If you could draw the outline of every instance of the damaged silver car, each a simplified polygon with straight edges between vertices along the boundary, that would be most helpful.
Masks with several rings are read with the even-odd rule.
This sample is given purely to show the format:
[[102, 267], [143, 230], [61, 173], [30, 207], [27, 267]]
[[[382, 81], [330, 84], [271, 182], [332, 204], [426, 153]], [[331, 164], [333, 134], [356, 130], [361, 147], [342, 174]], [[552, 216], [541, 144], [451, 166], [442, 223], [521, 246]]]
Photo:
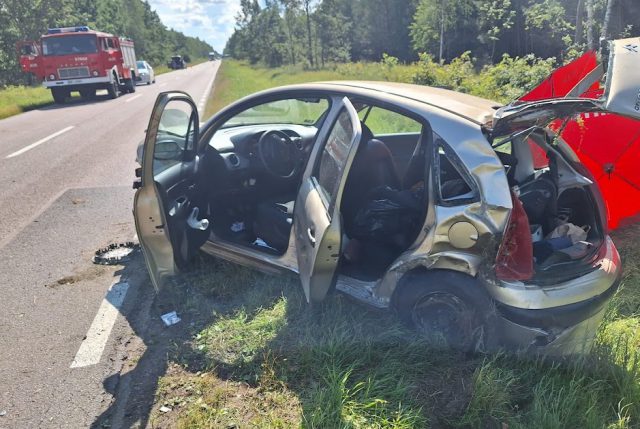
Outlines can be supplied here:
[[230, 105], [201, 126], [193, 99], [183, 92], [165, 92], [158, 96], [148, 127], [134, 206], [136, 227], [153, 283], [158, 288], [200, 250], [226, 260], [271, 272], [297, 272], [309, 303], [322, 301], [330, 290], [335, 289], [374, 307], [395, 310], [401, 319], [425, 334], [438, 336], [454, 347], [470, 350], [500, 346], [557, 355], [587, 351], [621, 275], [620, 256], [607, 232], [605, 206], [593, 178], [568, 145], [548, 125], [553, 120], [585, 111], [610, 111], [640, 117], [624, 97], [638, 89], [637, 77], [626, 83], [610, 73], [606, 100], [556, 99], [501, 108], [493, 102], [468, 95], [422, 86], [381, 82], [331, 82], [288, 86], [257, 93]]

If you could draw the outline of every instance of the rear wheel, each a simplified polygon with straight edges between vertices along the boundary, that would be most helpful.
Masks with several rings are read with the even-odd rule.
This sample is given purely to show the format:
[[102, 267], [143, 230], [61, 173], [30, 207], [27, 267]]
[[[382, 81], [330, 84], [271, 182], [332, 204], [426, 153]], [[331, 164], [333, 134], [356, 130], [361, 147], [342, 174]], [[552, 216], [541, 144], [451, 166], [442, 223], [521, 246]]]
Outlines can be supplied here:
[[497, 339], [496, 327], [497, 316], [493, 305], [476, 280], [463, 274], [442, 270], [432, 272], [407, 275], [399, 286], [395, 301], [395, 307], [401, 320], [436, 344], [465, 352], [487, 351], [495, 348]]
[[52, 97], [53, 97], [55, 103], [60, 104], [64, 104], [66, 100], [70, 95], [69, 91], [62, 88], [51, 88]]
[[133, 78], [129, 79], [126, 79], [125, 82], [125, 86], [126, 92], [130, 93], [134, 93], [136, 90], [135, 83], [133, 79]]
[[114, 81], [110, 83], [109, 87], [107, 89], [109, 98], [114, 99], [116, 99], [119, 95], [119, 86], [117, 80], [114, 79]]

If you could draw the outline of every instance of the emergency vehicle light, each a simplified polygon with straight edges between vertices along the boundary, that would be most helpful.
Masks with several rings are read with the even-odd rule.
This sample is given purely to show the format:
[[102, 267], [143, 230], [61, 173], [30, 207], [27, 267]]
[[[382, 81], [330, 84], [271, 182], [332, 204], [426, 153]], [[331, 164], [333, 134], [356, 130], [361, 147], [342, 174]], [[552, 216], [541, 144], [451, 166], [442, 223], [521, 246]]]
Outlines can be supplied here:
[[48, 29], [48, 34], [57, 34], [61, 33], [78, 32], [86, 32], [90, 31], [89, 27], [87, 26], [75, 26], [77, 27], [72, 27], [52, 28]]

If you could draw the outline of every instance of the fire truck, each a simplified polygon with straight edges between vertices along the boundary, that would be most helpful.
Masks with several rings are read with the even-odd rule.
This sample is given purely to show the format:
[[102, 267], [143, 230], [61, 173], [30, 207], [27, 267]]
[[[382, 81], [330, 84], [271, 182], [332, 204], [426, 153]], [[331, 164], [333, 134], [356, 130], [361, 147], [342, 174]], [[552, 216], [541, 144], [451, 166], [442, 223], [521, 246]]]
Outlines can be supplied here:
[[49, 88], [56, 103], [64, 103], [72, 91], [78, 91], [83, 99], [93, 99], [99, 89], [106, 89], [110, 98], [116, 98], [122, 93], [131, 93], [135, 91], [136, 57], [132, 40], [93, 30], [86, 26], [75, 26], [77, 27], [52, 28], [37, 41], [25, 41], [18, 44], [20, 55], [20, 63], [22, 70], [35, 76], [45, 87]]

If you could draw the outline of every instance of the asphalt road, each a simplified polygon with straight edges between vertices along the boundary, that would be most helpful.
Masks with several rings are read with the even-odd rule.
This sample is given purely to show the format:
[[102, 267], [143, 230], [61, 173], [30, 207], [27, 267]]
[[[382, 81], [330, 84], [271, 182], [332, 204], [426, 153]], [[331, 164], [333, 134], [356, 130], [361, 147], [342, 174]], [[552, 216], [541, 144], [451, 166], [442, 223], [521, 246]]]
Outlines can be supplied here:
[[141, 344], [137, 335], [146, 303], [154, 296], [139, 256], [126, 266], [112, 267], [94, 265], [91, 261], [94, 251], [111, 243], [133, 240], [135, 233], [131, 211], [136, 147], [142, 141], [154, 101], [159, 91], [186, 90], [198, 105], [211, 87], [220, 62], [208, 62], [191, 68], [158, 76], [155, 85], [137, 87], [137, 92], [109, 101], [105, 96], [91, 102], [75, 101], [65, 105], [48, 106], [0, 121], [0, 428], [89, 428], [114, 403], [112, 393], [124, 368], [131, 344]]

